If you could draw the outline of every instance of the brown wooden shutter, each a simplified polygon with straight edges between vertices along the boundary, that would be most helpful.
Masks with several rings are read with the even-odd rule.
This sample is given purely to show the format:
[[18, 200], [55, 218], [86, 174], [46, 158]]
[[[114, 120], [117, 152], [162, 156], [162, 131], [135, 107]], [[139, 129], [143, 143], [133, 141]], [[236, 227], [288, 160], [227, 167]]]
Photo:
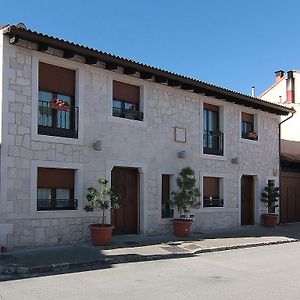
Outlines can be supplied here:
[[242, 121], [245, 122], [250, 123], [254, 123], [254, 115], [252, 114], [242, 112]]
[[170, 194], [170, 175], [163, 174], [162, 177], [162, 204], [167, 204], [169, 200]]
[[209, 197], [213, 197], [215, 199], [219, 199], [219, 178], [215, 177], [203, 177], [203, 198], [205, 199], [209, 199]]
[[39, 63], [39, 90], [62, 94], [70, 96], [75, 96], [75, 71], [68, 69], [48, 64], [44, 63]]
[[43, 188], [69, 188], [73, 189], [74, 187], [74, 173], [75, 173], [73, 169], [67, 169], [47, 168], [38, 168], [38, 177], [37, 181], [38, 187]]
[[139, 104], [140, 100], [140, 88], [137, 86], [132, 85], [116, 81], [113, 81], [113, 99], [116, 100], [120, 100], [136, 104]]
[[203, 105], [203, 109], [212, 111], [219, 112], [219, 107], [217, 106], [205, 103]]

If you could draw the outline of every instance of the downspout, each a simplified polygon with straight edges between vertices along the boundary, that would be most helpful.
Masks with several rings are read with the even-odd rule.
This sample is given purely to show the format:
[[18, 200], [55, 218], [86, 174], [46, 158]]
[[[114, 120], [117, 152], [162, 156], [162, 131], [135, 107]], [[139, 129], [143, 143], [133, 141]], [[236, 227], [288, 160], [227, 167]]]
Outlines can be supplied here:
[[281, 177], [282, 173], [281, 162], [281, 125], [285, 122], [292, 118], [294, 116], [295, 112], [296, 111], [294, 111], [291, 116], [288, 117], [284, 120], [279, 123], [279, 189], [280, 193], [279, 202], [279, 214], [280, 218], [279, 223], [281, 222]]

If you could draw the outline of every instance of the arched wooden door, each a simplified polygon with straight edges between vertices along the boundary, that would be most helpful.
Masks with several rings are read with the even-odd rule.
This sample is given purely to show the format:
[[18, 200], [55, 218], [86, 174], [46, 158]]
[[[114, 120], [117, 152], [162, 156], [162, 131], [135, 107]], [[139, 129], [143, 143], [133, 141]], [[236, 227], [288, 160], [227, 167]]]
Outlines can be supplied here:
[[120, 207], [117, 211], [113, 213], [113, 222], [115, 226], [114, 234], [135, 234], [139, 233], [139, 173], [136, 168], [114, 167], [111, 174], [112, 182], [112, 186], [118, 190], [121, 194]]

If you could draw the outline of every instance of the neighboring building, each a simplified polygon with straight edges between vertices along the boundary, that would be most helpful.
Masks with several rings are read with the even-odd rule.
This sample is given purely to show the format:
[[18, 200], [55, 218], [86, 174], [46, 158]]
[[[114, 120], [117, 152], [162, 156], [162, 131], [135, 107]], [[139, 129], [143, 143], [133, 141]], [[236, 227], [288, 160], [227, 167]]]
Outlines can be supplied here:
[[275, 72], [275, 81], [273, 85], [260, 95], [261, 99], [275, 103], [282, 104], [289, 108], [294, 108], [295, 112], [292, 117], [285, 121], [288, 118], [285, 116], [281, 118], [282, 125], [281, 126], [281, 207], [280, 211], [281, 218], [281, 222], [291, 222], [300, 221], [300, 132], [299, 128], [300, 120], [300, 71], [289, 71], [285, 74], [281, 69], [280, 71]]
[[84, 211], [86, 187], [96, 184], [98, 177], [104, 176], [122, 192], [123, 205], [114, 218], [117, 233], [156, 234], [170, 232], [173, 212], [168, 203], [170, 193], [175, 187], [175, 176], [182, 167], [190, 166], [196, 171], [202, 193], [201, 208], [191, 212], [195, 217], [195, 231], [204, 231], [223, 228], [233, 228], [245, 224], [260, 223], [260, 216], [264, 209], [260, 201], [261, 190], [270, 179], [278, 182], [279, 157], [278, 152], [279, 119], [281, 115], [287, 115], [292, 111], [288, 108], [136, 62], [28, 30], [19, 26], [2, 27], [0, 39], [1, 175], [0, 226], [0, 243], [11, 247], [35, 246], [83, 241], [89, 237], [88, 224], [98, 221], [98, 212], [89, 213]]

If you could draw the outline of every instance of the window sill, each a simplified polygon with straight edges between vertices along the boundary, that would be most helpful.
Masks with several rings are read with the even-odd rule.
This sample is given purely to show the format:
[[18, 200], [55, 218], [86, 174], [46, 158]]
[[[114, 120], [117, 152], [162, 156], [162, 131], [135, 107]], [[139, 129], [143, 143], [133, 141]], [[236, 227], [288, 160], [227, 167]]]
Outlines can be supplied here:
[[256, 145], [260, 144], [260, 139], [256, 140], [253, 140], [240, 137], [240, 142], [243, 143]]
[[237, 212], [238, 214], [238, 209], [236, 208], [217, 207], [202, 207], [197, 211], [200, 213], [212, 213], [219, 212], [226, 213]]
[[132, 125], [135, 126], [146, 127], [147, 125], [147, 124], [144, 120], [142, 121], [130, 119], [123, 118], [110, 115], [109, 117], [108, 115], [108, 121], [117, 123], [122, 124]]
[[221, 157], [221, 155], [207, 154], [203, 153], [201, 154], [202, 158], [206, 159], [219, 160], [226, 160], [225, 155], [224, 157], [224, 153]]
[[84, 141], [80, 138], [69, 138], [57, 136], [52, 136], [35, 133], [33, 134], [31, 139], [34, 141], [49, 142], [50, 142], [66, 144], [71, 144], [84, 145], [83, 142]]

